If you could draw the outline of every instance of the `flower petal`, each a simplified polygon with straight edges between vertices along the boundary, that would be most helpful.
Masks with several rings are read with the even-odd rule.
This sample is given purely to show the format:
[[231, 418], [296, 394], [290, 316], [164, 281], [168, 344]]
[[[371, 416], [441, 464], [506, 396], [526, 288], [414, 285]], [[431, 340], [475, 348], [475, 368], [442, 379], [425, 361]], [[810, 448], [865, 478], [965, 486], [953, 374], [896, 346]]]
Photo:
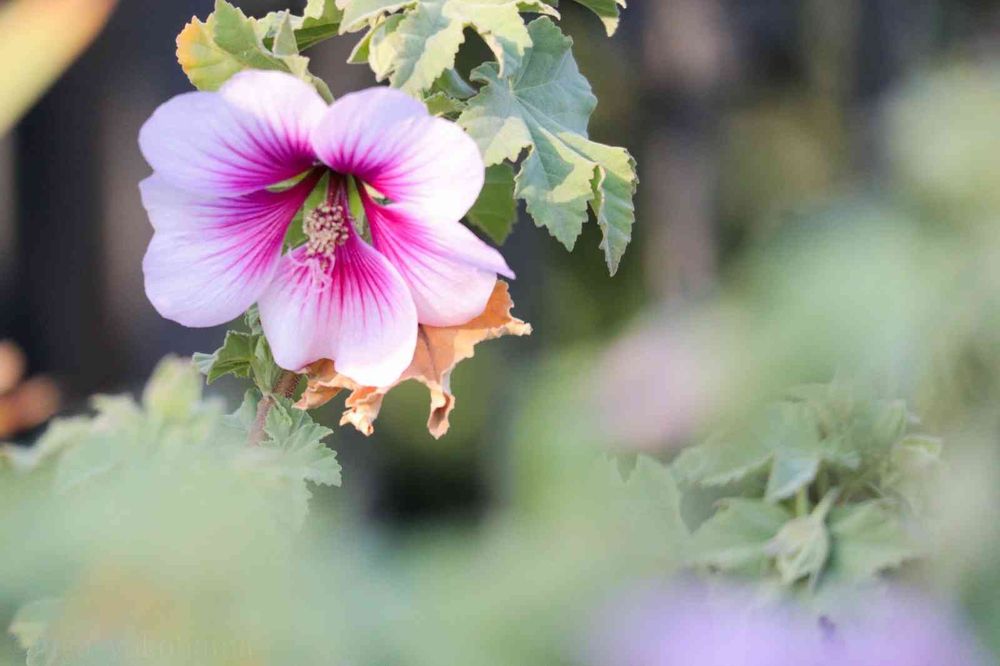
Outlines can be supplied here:
[[275, 272], [287, 227], [315, 184], [315, 178], [308, 178], [296, 186], [281, 193], [262, 191], [239, 197], [216, 198], [195, 194], [176, 188], [159, 175], [153, 175], [140, 184], [142, 198], [155, 231], [143, 262], [147, 295], [160, 314], [189, 327], [202, 327], [222, 324], [238, 316], [257, 300]]
[[364, 193], [363, 199], [371, 230], [373, 244], [400, 273], [412, 293], [420, 323], [443, 327], [464, 324], [482, 313], [494, 289], [498, 274], [513, 278], [513, 273], [499, 252], [482, 241], [460, 222], [426, 223], [406, 205], [381, 206]]
[[481, 191], [485, 176], [485, 166], [475, 142], [457, 125], [449, 121], [429, 116], [424, 106], [400, 91], [384, 88], [373, 88], [345, 96], [328, 108], [311, 137], [318, 157], [335, 171], [356, 176], [395, 202], [404, 202], [418, 209], [424, 218], [433, 221], [457, 221], [472, 207]]
[[324, 113], [326, 105], [313, 88], [291, 75], [280, 72], [246, 71], [233, 76], [218, 92], [194, 92], [176, 96], [159, 107], [141, 129], [139, 140], [143, 155], [156, 172], [177, 187], [207, 194], [236, 196], [262, 189], [296, 176], [310, 167], [316, 161], [309, 140], [310, 132]]
[[261, 321], [276, 361], [282, 368], [297, 371], [320, 359], [333, 359], [343, 374], [365, 385], [379, 386], [393, 383], [409, 365], [416, 345], [417, 319], [413, 301], [401, 277], [385, 258], [353, 234], [346, 244], [338, 248], [333, 266], [326, 272], [321, 272], [301, 248], [284, 257], [271, 285], [259, 300]]

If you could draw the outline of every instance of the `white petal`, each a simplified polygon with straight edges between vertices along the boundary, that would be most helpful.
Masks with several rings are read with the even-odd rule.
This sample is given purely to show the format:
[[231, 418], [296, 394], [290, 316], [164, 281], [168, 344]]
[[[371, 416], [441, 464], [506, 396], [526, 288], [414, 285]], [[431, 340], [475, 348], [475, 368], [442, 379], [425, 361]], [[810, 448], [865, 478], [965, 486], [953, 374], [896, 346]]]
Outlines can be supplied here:
[[315, 181], [305, 181], [296, 187], [281, 193], [259, 192], [239, 197], [210, 197], [193, 194], [170, 185], [160, 175], [153, 175], [140, 185], [144, 205], [156, 230], [143, 262], [147, 295], [161, 315], [187, 326], [196, 327], [214, 326], [234, 319], [255, 302], [273, 276], [280, 256], [283, 238], [290, 222], [305, 200]]
[[364, 200], [374, 247], [385, 256], [399, 272], [411, 290], [420, 323], [436, 326], [451, 326], [464, 324], [482, 313], [493, 291], [498, 274], [513, 278], [513, 273], [499, 252], [482, 241], [460, 222], [428, 223], [406, 205], [379, 206], [365, 195]]
[[338, 371], [363, 385], [384, 386], [392, 384], [410, 364], [416, 346], [417, 318], [413, 301], [402, 279], [383, 256], [352, 234], [348, 242], [337, 250], [335, 262], [328, 271], [319, 271], [301, 248], [283, 258], [275, 279], [259, 301], [261, 322], [277, 363], [284, 368], [296, 371], [320, 359], [334, 359]]

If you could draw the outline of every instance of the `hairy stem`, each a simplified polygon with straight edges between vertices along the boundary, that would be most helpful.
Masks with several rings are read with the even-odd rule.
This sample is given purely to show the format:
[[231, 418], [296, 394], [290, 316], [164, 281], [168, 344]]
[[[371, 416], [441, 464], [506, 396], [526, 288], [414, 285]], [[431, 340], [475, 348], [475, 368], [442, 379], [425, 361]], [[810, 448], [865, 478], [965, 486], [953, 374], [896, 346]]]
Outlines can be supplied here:
[[249, 446], [258, 446], [263, 442], [265, 434], [265, 426], [268, 414], [276, 403], [274, 396], [281, 395], [291, 399], [298, 384], [299, 377], [295, 372], [284, 371], [279, 377], [270, 393], [262, 397], [258, 404], [255, 421], [249, 433], [248, 442]]

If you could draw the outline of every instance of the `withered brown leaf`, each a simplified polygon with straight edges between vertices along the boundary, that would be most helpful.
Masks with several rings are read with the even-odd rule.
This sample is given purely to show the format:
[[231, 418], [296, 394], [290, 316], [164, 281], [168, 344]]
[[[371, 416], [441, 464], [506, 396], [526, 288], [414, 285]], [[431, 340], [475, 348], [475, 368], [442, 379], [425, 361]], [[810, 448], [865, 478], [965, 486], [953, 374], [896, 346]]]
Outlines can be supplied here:
[[330, 360], [318, 361], [307, 368], [308, 385], [296, 407], [303, 409], [312, 409], [327, 403], [343, 390], [352, 391], [345, 403], [346, 409], [341, 420], [341, 425], [350, 424], [366, 435], [373, 434], [373, 424], [379, 413], [384, 396], [398, 384], [411, 379], [421, 382], [429, 389], [431, 398], [430, 413], [427, 426], [432, 437], [439, 438], [448, 431], [450, 414], [455, 405], [455, 398], [450, 389], [451, 374], [458, 363], [473, 356], [478, 343], [508, 335], [524, 336], [531, 333], [531, 325], [510, 315], [513, 305], [506, 282], [498, 281], [483, 313], [465, 324], [451, 327], [420, 326], [414, 357], [409, 367], [393, 385], [382, 387], [362, 386], [336, 371], [334, 362]]

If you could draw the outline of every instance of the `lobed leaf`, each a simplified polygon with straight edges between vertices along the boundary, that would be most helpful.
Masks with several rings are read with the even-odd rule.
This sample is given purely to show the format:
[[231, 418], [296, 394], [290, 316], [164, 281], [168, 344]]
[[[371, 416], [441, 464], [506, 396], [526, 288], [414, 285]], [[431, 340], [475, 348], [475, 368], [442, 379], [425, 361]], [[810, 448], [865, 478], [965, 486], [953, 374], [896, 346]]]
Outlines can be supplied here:
[[719, 511], [697, 529], [692, 538], [690, 560], [692, 564], [706, 565], [723, 571], [760, 574], [770, 566], [769, 544], [792, 517], [783, 507], [755, 499], [733, 498], [724, 501]]
[[315, 423], [308, 413], [292, 406], [291, 401], [279, 397], [275, 405], [268, 414], [265, 425], [265, 432], [268, 437], [261, 446], [278, 454], [271, 466], [271, 470], [279, 470], [288, 477], [320, 484], [337, 486], [341, 485], [341, 467], [337, 460], [336, 453], [324, 444], [324, 439], [334, 433], [330, 429]]
[[721, 486], [736, 482], [765, 469], [772, 459], [773, 451], [757, 438], [747, 440], [741, 437], [728, 435], [716, 437], [703, 444], [688, 448], [681, 452], [673, 463], [673, 469], [681, 481], [710, 487]]
[[368, 52], [378, 79], [388, 78], [393, 86], [415, 95], [427, 90], [446, 72], [453, 69], [459, 49], [465, 40], [464, 30], [471, 27], [481, 36], [496, 58], [501, 77], [517, 69], [532, 41], [520, 13], [526, 11], [555, 14], [552, 8], [541, 2], [520, 2], [516, 0], [420, 0], [398, 20], [381, 28], [377, 39], [373, 38]]
[[910, 509], [918, 515], [925, 513], [928, 505], [939, 487], [944, 466], [941, 457], [943, 447], [940, 439], [921, 435], [908, 435], [895, 444], [890, 454], [889, 462], [882, 471], [880, 482], [882, 489], [893, 493], [904, 501]]
[[620, 19], [620, 8], [626, 8], [626, 0], [574, 0], [578, 3], [589, 9], [599, 17], [603, 23], [608, 36], [614, 35], [618, 28]]
[[526, 201], [527, 210], [537, 225], [546, 227], [568, 249], [572, 249], [588, 217], [588, 208], [593, 212], [603, 235], [601, 246], [611, 273], [615, 273], [631, 237], [634, 215], [633, 199], [637, 186], [636, 163], [627, 150], [590, 141], [587, 134], [589, 119], [597, 103], [589, 85], [579, 71], [571, 52], [572, 40], [564, 36], [548, 17], [541, 17], [527, 26], [532, 45], [518, 66], [502, 76], [500, 66], [489, 62], [474, 70], [472, 80], [485, 84], [458, 120], [478, 144], [488, 166], [517, 159], [527, 149], [516, 178], [516, 196]]
[[46, 598], [27, 603], [19, 608], [9, 626], [8, 630], [15, 638], [23, 650], [30, 650], [40, 643], [45, 636], [51, 623], [61, 611], [63, 601], [57, 598]]
[[336, 4], [335, 0], [308, 0], [301, 23], [295, 30], [296, 41], [299, 51], [304, 50], [326, 39], [338, 35], [343, 16], [343, 12]]
[[458, 114], [465, 109], [465, 103], [461, 100], [454, 98], [443, 92], [434, 92], [423, 100], [431, 114], [439, 117], [452, 116]]
[[265, 394], [270, 393], [282, 371], [275, 362], [259, 322], [258, 310], [253, 306], [245, 316], [245, 323], [250, 332], [228, 331], [222, 346], [211, 354], [197, 353], [193, 355], [192, 359], [195, 366], [206, 378], [209, 384], [226, 375], [231, 375], [241, 378], [252, 377], [259, 390]]
[[859, 456], [856, 451], [845, 450], [843, 440], [838, 437], [822, 437], [815, 411], [808, 404], [784, 401], [771, 405], [760, 422], [713, 437], [704, 443], [684, 450], [673, 463], [675, 471], [683, 481], [709, 487], [717, 487], [740, 481], [754, 474], [766, 473], [765, 499], [772, 502], [784, 500], [811, 484], [824, 464], [840, 469], [853, 470], [858, 467]]
[[227, 331], [223, 346], [211, 354], [199, 353], [194, 354], [192, 358], [195, 365], [206, 378], [209, 384], [226, 375], [231, 374], [237, 377], [245, 378], [250, 376], [256, 345], [256, 336], [248, 333], [233, 331]]
[[[308, 17], [294, 17], [286, 12], [271, 14], [259, 20], [246, 16], [242, 11], [225, 0], [216, 0], [215, 10], [205, 22], [193, 17], [177, 37], [177, 59], [192, 84], [200, 90], [215, 91], [236, 73], [248, 69], [284, 71], [295, 75], [314, 86], [328, 101], [333, 99], [324, 82], [308, 73], [308, 58], [299, 54], [304, 45], [312, 45], [323, 36], [331, 36], [336, 33], [336, 25], [327, 22], [335, 19], [336, 6], [312, 3], [307, 7]], [[301, 34], [308, 24], [310, 31]]]
[[904, 523], [902, 514], [888, 502], [874, 500], [836, 508], [830, 514], [829, 523], [833, 544], [830, 567], [831, 576], [856, 581], [869, 579], [886, 570], [895, 568], [921, 554], [917, 542]]
[[385, 15], [414, 4], [417, 0], [336, 0], [336, 5], [343, 13], [341, 27], [341, 32], [355, 32], [363, 29]]
[[238, 412], [226, 417], [219, 403], [201, 400], [201, 382], [190, 361], [169, 358], [159, 365], [144, 392], [141, 405], [129, 396], [96, 396], [92, 403], [97, 414], [54, 423], [33, 450], [31, 470], [42, 461], [52, 461], [51, 479], [53, 494], [74, 496], [100, 489], [103, 484], [143, 468], [159, 477], [191, 472], [227, 474], [264, 503], [279, 524], [296, 527], [304, 520], [310, 495], [308, 484], [341, 485], [341, 469], [335, 453], [323, 443], [332, 431], [315, 423], [307, 413], [292, 407], [288, 399], [268, 397], [274, 401], [264, 424], [265, 437], [259, 446], [248, 446], [250, 429], [255, 425], [261, 392], [250, 390]]
[[202, 398], [202, 382], [197, 373], [193, 371], [192, 364], [185, 359], [169, 358], [156, 367], [142, 394], [142, 405], [150, 415], [169, 421], [183, 421], [196, 411]]

